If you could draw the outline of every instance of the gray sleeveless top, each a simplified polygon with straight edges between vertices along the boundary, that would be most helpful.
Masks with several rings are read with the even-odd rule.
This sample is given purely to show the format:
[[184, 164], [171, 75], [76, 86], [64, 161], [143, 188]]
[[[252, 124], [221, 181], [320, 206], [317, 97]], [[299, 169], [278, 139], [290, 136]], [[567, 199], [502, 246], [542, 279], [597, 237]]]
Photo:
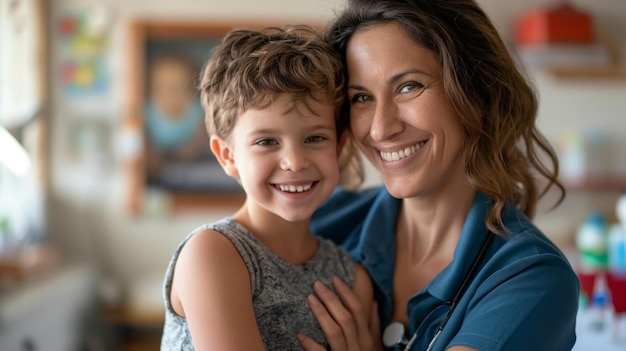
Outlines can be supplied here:
[[280, 258], [265, 246], [247, 230], [232, 218], [228, 217], [213, 224], [201, 226], [190, 233], [179, 245], [175, 251], [166, 272], [163, 291], [166, 310], [164, 328], [161, 343], [161, 350], [194, 350], [186, 319], [176, 314], [173, 310], [169, 299], [175, 265], [182, 248], [191, 237], [202, 229], [212, 229], [226, 236], [239, 252], [249, 271], [254, 309], [258, 327], [266, 350], [302, 350], [295, 337], [299, 332], [309, 336], [324, 346], [328, 346], [324, 334], [307, 304], [306, 297], [314, 293], [312, 286], [318, 279], [331, 288], [331, 278], [336, 275], [352, 287], [354, 283], [354, 265], [346, 251], [326, 239], [318, 238], [319, 245], [316, 253], [309, 261], [301, 265], [294, 265]]

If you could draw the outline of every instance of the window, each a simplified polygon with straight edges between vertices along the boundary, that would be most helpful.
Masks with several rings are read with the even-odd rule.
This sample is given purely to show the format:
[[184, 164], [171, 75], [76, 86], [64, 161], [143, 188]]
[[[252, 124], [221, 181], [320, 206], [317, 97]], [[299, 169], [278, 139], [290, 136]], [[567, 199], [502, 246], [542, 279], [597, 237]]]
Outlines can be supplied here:
[[41, 0], [0, 0], [0, 124], [9, 129], [23, 125], [38, 113], [42, 102], [43, 90], [43, 62], [42, 58], [43, 50]]

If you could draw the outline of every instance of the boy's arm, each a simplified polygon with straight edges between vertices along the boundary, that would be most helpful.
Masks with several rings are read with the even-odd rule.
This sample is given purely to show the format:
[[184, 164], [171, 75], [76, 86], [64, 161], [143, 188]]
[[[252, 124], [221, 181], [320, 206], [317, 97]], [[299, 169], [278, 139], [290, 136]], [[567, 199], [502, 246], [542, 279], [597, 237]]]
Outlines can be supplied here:
[[252, 303], [250, 277], [244, 262], [236, 249], [226, 237], [209, 229], [195, 234], [184, 246], [177, 261], [173, 281], [171, 295], [172, 306], [176, 312], [187, 319], [195, 350], [264, 350], [257, 324]]

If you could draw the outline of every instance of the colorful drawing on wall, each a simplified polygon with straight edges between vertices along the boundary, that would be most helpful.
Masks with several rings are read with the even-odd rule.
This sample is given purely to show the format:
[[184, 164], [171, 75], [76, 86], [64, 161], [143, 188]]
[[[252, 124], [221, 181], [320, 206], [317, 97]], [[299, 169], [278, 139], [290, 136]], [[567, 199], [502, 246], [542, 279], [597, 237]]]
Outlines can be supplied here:
[[110, 74], [107, 59], [107, 48], [109, 23], [107, 11], [103, 8], [95, 8], [63, 14], [57, 24], [57, 29], [60, 40], [60, 64], [59, 73], [66, 99], [72, 99], [101, 97], [108, 92], [110, 84]]

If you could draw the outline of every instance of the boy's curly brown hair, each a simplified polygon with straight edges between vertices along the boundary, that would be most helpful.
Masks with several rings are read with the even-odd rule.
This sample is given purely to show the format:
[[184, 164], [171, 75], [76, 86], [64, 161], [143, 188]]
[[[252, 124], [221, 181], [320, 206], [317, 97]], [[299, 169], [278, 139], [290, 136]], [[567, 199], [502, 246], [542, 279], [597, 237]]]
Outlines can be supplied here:
[[[205, 112], [205, 125], [209, 135], [218, 135], [224, 138], [229, 137], [240, 115], [252, 108], [259, 109], [267, 108], [280, 94], [288, 94], [296, 101], [301, 101], [306, 105], [309, 98], [335, 105], [336, 109], [337, 132], [338, 140], [348, 129], [347, 118], [339, 118], [339, 107], [344, 99], [344, 88], [345, 80], [340, 56], [323, 38], [321, 33], [307, 25], [291, 25], [283, 28], [268, 27], [259, 31], [244, 29], [233, 30], [224, 37], [221, 44], [217, 46], [201, 72], [199, 86], [201, 102]], [[340, 160], [341, 184], [347, 187], [360, 184], [363, 177], [363, 170], [350, 136], [344, 145]]]

